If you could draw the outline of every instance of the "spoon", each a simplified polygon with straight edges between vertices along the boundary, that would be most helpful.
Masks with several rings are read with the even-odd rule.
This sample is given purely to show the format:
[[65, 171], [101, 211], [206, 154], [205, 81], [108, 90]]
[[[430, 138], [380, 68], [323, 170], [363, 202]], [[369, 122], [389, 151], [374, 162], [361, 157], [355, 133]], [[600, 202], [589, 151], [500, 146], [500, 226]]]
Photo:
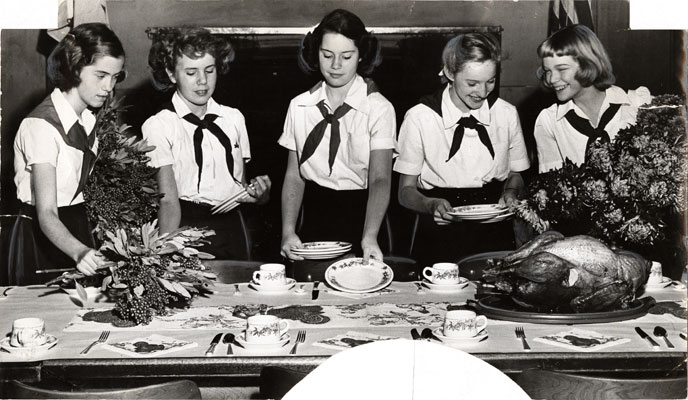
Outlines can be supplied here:
[[234, 334], [230, 333], [226, 333], [223, 339], [223, 343], [228, 345], [227, 350], [227, 354], [229, 355], [233, 354], [232, 345], [233, 341], [234, 343], [235, 338]]
[[240, 291], [240, 289], [239, 284], [235, 284], [234, 287], [235, 285], [235, 290], [234, 295], [236, 296], [240, 296], [243, 294]]
[[669, 348], [674, 348], [674, 346], [669, 340], [667, 336], [667, 332], [664, 328], [660, 326], [656, 326], [654, 329], [653, 334], [657, 337], [663, 337], [666, 343]]

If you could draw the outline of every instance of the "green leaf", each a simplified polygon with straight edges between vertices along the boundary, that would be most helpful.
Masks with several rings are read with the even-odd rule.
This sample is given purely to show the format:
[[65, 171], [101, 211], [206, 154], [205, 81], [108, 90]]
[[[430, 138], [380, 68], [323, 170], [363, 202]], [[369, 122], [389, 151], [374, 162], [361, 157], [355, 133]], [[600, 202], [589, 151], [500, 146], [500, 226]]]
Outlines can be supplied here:
[[88, 297], [87, 293], [83, 287], [78, 281], [74, 280], [76, 291], [79, 297], [82, 301], [82, 302], [86, 302], [88, 298]]

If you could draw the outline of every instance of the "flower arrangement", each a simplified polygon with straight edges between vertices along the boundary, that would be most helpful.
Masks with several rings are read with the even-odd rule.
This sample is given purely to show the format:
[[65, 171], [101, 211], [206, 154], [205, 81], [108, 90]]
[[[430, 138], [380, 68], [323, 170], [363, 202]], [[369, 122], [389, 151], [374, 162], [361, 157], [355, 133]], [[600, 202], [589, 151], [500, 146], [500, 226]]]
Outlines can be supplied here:
[[684, 117], [685, 105], [680, 97], [675, 95], [662, 95], [654, 98], [651, 104], [640, 107], [637, 115], [636, 124], [620, 131], [612, 143], [595, 142], [589, 147], [585, 163], [579, 166], [566, 159], [562, 168], [539, 175], [528, 186], [526, 196], [515, 209], [515, 214], [528, 222], [540, 233], [556, 224], [558, 229], [574, 226], [578, 233], [585, 233], [620, 246], [637, 249], [647, 248], [666, 239], [670, 228], [684, 209], [686, 173], [685, 121]]
[[96, 225], [95, 230], [96, 237], [102, 241], [107, 230], [114, 231], [118, 229], [135, 230], [153, 219], [157, 213], [159, 196], [157, 192], [156, 169], [148, 165], [149, 158], [146, 153], [152, 150], [153, 146], [148, 146], [145, 140], [137, 140], [136, 136], [128, 134], [129, 126], [118, 122], [124, 109], [120, 104], [120, 99], [107, 102], [98, 112], [94, 130], [99, 142], [97, 159], [85, 189], [84, 194], [89, 220]]
[[[97, 271], [101, 279], [101, 290], [110, 294], [116, 302], [112, 318], [136, 324], [148, 324], [155, 314], [164, 314], [168, 306], [176, 304], [186, 304], [196, 295], [209, 292], [215, 275], [200, 262], [214, 257], [195, 248], [207, 242], [204, 238], [213, 235], [213, 231], [191, 228], [182, 228], [161, 236], [157, 227], [157, 220], [153, 220], [158, 208], [157, 183], [155, 179], [156, 169], [146, 165], [149, 159], [146, 153], [154, 148], [126, 132], [129, 126], [118, 124], [119, 115], [123, 111], [117, 100], [108, 103], [98, 112], [95, 133], [99, 140], [98, 157], [84, 194], [90, 221], [97, 224], [94, 231], [101, 244], [99, 250], [110, 262]], [[86, 277], [74, 269], [47, 283], [74, 284], [81, 300], [85, 301], [88, 295], [79, 281]]]

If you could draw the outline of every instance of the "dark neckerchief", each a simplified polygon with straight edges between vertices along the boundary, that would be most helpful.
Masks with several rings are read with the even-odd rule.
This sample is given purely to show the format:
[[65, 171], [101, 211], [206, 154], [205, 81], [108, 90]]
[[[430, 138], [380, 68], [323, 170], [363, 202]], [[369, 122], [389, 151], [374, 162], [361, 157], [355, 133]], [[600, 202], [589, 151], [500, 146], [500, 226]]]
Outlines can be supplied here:
[[[480, 124], [474, 116], [471, 115], [468, 117], [461, 118], [457, 123], [448, 155], [447, 162], [457, 153], [460, 148], [466, 127], [478, 131], [478, 136], [480, 140], [490, 153], [494, 160], [495, 155], [494, 150], [487, 130], [484, 125]], [[420, 103], [428, 107], [436, 113], [442, 118], [442, 96], [446, 86], [433, 93], [433, 94], [421, 97]], [[487, 98], [489, 109], [496, 102], [497, 98], [492, 96]]]
[[609, 105], [608, 109], [603, 114], [600, 119], [598, 126], [593, 128], [589, 120], [579, 116], [575, 113], [574, 109], [570, 109], [565, 115], [566, 119], [573, 128], [578, 132], [588, 137], [588, 140], [586, 144], [586, 155], [592, 143], [599, 139], [603, 142], [610, 142], [610, 135], [605, 131], [606, 126], [616, 114], [622, 105], [614, 103]]
[[80, 179], [72, 201], [83, 191], [87, 183], [88, 177], [95, 163], [96, 157], [93, 148], [96, 139], [94, 131], [87, 135], [84, 128], [77, 119], [68, 132], [65, 132], [54, 105], [50, 96], [48, 96], [29, 114], [27, 118], [36, 118], [45, 120], [57, 130], [64, 141], [67, 145], [76, 149], [83, 153]]
[[[333, 113], [329, 113], [324, 101], [320, 100], [316, 105], [324, 119], [317, 123], [307, 136], [299, 163], [300, 166], [311, 157], [321, 142], [326, 130], [327, 126], [331, 125], [329, 148], [328, 163], [331, 175], [334, 162], [341, 141], [341, 137], [339, 127], [339, 119], [348, 113], [352, 108], [349, 104], [345, 103], [338, 107]], [[365, 79], [367, 87], [367, 96], [378, 91], [377, 87], [372, 80]], [[322, 81], [311, 88], [308, 92], [313, 93], [322, 87]]]
[[[194, 147], [194, 155], [198, 170], [198, 188], [200, 191], [201, 178], [203, 163], [202, 143], [204, 135], [202, 130], [207, 130], [215, 136], [224, 148], [226, 161], [228, 170], [235, 182], [240, 182], [233, 176], [234, 168], [234, 161], [232, 153], [232, 144], [230, 139], [218, 125], [214, 123], [219, 115], [207, 113], [202, 120], [192, 112], [182, 117], [185, 120], [196, 126], [193, 137]], [[163, 104], [163, 109], [176, 113], [172, 102], [170, 101]]]

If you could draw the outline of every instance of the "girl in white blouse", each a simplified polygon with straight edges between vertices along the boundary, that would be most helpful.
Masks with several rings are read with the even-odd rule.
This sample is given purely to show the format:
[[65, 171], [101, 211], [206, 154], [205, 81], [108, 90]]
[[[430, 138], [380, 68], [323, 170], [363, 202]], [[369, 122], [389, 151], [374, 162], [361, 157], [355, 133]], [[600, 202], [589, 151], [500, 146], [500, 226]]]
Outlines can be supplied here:
[[[363, 258], [383, 259], [378, 242], [378, 232], [389, 202], [392, 158], [396, 128], [396, 119], [392, 104], [379, 93], [373, 82], [362, 77], [370, 74], [380, 61], [380, 45], [375, 37], [366, 31], [364, 24], [357, 16], [345, 10], [335, 10], [326, 16], [316, 28], [304, 38], [300, 51], [299, 64], [307, 72], [319, 72], [324, 80], [291, 101], [282, 134], [278, 143], [289, 150], [287, 168], [282, 193], [282, 233], [281, 254], [293, 260], [302, 260], [290, 250], [295, 247], [302, 247], [302, 241], [340, 240], [353, 243], [355, 251], [362, 251]], [[303, 202], [303, 225], [297, 233], [297, 220]]]
[[116, 84], [124, 78], [125, 53], [117, 36], [104, 24], [92, 23], [77, 26], [61, 40], [48, 59], [48, 75], [57, 88], [22, 121], [14, 141], [15, 182], [23, 216], [18, 218], [13, 229], [9, 254], [10, 280], [20, 284], [40, 283], [34, 271], [74, 266], [85, 275], [91, 275], [106, 262], [96, 249], [84, 203], [83, 190], [96, 159], [97, 139], [93, 130], [96, 120], [95, 116], [89, 109], [100, 108], [111, 95]]
[[495, 87], [501, 58], [499, 43], [491, 34], [467, 33], [449, 40], [443, 51], [443, 73], [449, 82], [448, 86], [424, 98], [407, 112], [400, 130], [398, 148], [399, 155], [393, 169], [400, 173], [398, 198], [402, 205], [419, 214], [412, 255], [425, 264], [441, 261], [457, 261], [461, 256], [487, 250], [502, 250], [514, 247], [510, 221], [490, 224], [459, 222], [448, 225], [454, 219], [448, 214], [454, 207], [462, 205], [501, 202], [507, 204], [514, 202], [524, 185], [520, 173], [530, 167], [529, 161], [516, 107], [491, 94]]
[[163, 105], [162, 110], [145, 121], [142, 127], [143, 137], [156, 148], [150, 154], [152, 166], [158, 168], [157, 177], [161, 198], [158, 216], [161, 233], [168, 233], [182, 226], [192, 226], [214, 230], [215, 234], [201, 250], [222, 259], [238, 259], [246, 257], [246, 242], [243, 216], [238, 209], [214, 216], [211, 209], [226, 199], [240, 195], [245, 188], [248, 194], [237, 199], [240, 203], [264, 203], [268, 201], [271, 182], [267, 175], [257, 176], [247, 185], [245, 165], [251, 158], [250, 145], [243, 115], [239, 110], [219, 104], [212, 99], [219, 74], [227, 72], [235, 53], [230, 43], [220, 37], [214, 36], [204, 28], [164, 28], [155, 34], [149, 56], [155, 87], [163, 91], [174, 89], [171, 100]]
[[537, 51], [542, 63], [538, 74], [544, 85], [554, 90], [559, 102], [541, 111], [535, 123], [534, 136], [536, 140], [540, 173], [555, 169], [559, 169], [567, 158], [578, 165], [584, 162], [586, 151], [589, 145], [596, 140], [613, 141], [618, 131], [634, 124], [639, 106], [651, 102], [651, 94], [647, 88], [641, 87], [627, 92], [613, 84], [615, 79], [609, 57], [604, 47], [596, 35], [584, 25], [572, 25], [553, 34], [540, 45]]

